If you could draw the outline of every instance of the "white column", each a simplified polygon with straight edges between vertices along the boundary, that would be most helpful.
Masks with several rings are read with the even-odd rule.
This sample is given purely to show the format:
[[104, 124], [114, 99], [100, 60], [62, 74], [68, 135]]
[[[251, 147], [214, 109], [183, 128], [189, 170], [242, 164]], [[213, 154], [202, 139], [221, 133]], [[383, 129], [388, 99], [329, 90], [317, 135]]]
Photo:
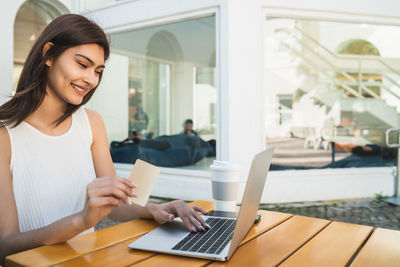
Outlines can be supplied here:
[[226, 160], [241, 164], [243, 168], [243, 179], [247, 179], [247, 175], [253, 156], [264, 148], [262, 104], [261, 75], [261, 44], [262, 22], [261, 10], [259, 1], [227, 0], [221, 7], [218, 32], [220, 37], [219, 56], [219, 64], [221, 68], [220, 83], [218, 117], [219, 124], [217, 136], [217, 154], [219, 159]]
[[173, 120], [173, 130], [171, 134], [177, 134], [183, 132], [183, 124], [185, 120], [189, 118], [193, 119], [193, 89], [195, 81], [194, 82], [193, 71], [195, 65], [193, 62], [187, 61], [180, 61], [176, 63], [175, 68], [176, 73], [175, 78], [175, 89], [173, 93], [173, 110], [172, 114]]

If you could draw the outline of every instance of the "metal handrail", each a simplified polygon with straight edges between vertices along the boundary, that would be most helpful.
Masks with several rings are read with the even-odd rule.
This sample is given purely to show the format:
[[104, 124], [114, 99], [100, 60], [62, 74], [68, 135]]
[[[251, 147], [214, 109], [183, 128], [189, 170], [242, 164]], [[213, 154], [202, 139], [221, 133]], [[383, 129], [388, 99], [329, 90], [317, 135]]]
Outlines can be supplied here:
[[[294, 26], [294, 30], [295, 29], [308, 39], [315, 43], [316, 45], [324, 50], [333, 57], [338, 59], [345, 60], [354, 60], [362, 62], [360, 61], [366, 60], [378, 62], [387, 68], [392, 72], [395, 73], [400, 76], [400, 72], [395, 69], [380, 58], [376, 56], [367, 56], [347, 55], [339, 55], [333, 52], [323, 45], [316, 40], [300, 28], [296, 26]], [[393, 83], [399, 87], [400, 87], [400, 85], [392, 80]], [[385, 74], [383, 73], [379, 73], [383, 75]]]
[[[362, 94], [361, 94], [345, 84], [341, 84], [339, 85], [345, 89], [345, 90], [349, 92], [355, 96], [359, 98], [363, 98]], [[309, 49], [310, 52], [318, 56], [327, 63], [328, 63], [333, 71], [337, 71], [333, 64], [332, 65], [329, 61], [322, 57], [318, 54], [312, 49], [309, 46], [305, 45], [303, 46], [308, 49]], [[301, 57], [301, 58], [309, 63], [314, 69], [318, 70], [314, 63], [313, 63], [308, 59], [301, 54], [302, 53], [297, 53], [297, 56]], [[338, 84], [336, 80], [327, 74], [323, 72], [322, 73], [323, 75], [333, 82], [333, 83]]]
[[387, 86], [381, 85], [381, 89], [383, 89], [388, 92], [393, 96], [400, 100], [400, 96], [396, 94], [391, 90], [386, 87]]
[[[387, 146], [393, 148], [397, 148], [397, 160], [396, 177], [394, 187], [394, 195], [395, 197], [399, 197], [400, 189], [400, 128], [389, 128], [386, 132], [386, 142]], [[390, 143], [389, 137], [392, 132], [398, 132], [399, 134], [399, 142], [395, 143]]]
[[367, 56], [349, 55], [339, 55], [333, 52], [323, 45], [316, 40], [307, 33], [300, 28], [296, 26], [294, 26], [294, 30], [295, 29], [308, 39], [315, 43], [316, 45], [326, 51], [327, 53], [336, 58], [344, 60], [354, 60], [358, 61], [369, 60], [375, 61], [380, 63], [386, 67], [393, 72], [399, 75], [400, 77], [400, 72], [396, 70], [380, 58], [376, 56], [370, 56], [372, 55]]
[[[342, 86], [345, 90], [358, 97], [358, 98], [362, 98], [364, 97], [352, 88], [346, 85], [342, 85]], [[305, 57], [300, 53], [299, 53], [296, 55], [300, 57], [305, 61], [307, 61], [310, 66], [316, 70], [318, 70], [318, 66], [317, 68], [314, 63]], [[337, 81], [329, 75], [324, 72], [321, 72], [325, 77], [329, 79], [332, 83], [337, 84]]]
[[399, 72], [392, 67], [381, 59], [378, 59], [379, 62], [385, 66], [390, 70], [400, 76], [400, 72]]
[[375, 98], [380, 99], [381, 97], [377, 95], [377, 94], [361, 83], [355, 79], [351, 76], [346, 73], [348, 72], [338, 72], [340, 73], [349, 79], [360, 84], [361, 88], [369, 94]]
[[[364, 98], [361, 94], [352, 88], [345, 84], [341, 84], [340, 86], [348, 92], [355, 96], [359, 98]], [[311, 66], [316, 70], [318, 70], [318, 68], [312, 61], [305, 57], [300, 53], [297, 55], [303, 59], [303, 60], [307, 61], [310, 66]], [[339, 85], [337, 81], [337, 80], [329, 75], [325, 72], [319, 72], [322, 74], [333, 83], [337, 85]], [[334, 69], [333, 71], [335, 71]]]
[[[369, 59], [368, 56], [341, 55], [339, 55], [333, 52], [324, 46], [297, 26], [294, 26], [294, 29], [298, 31], [301, 35], [312, 41], [315, 45], [325, 51], [331, 56], [337, 59], [342, 60], [353, 60], [358, 61], [361, 65], [361, 62], [366, 60], [369, 61], [374, 61], [389, 69], [392, 72], [400, 76], [400, 72], [399, 72], [382, 60], [383, 59], [371, 55]], [[326, 58], [319, 54], [306, 44], [297, 36], [291, 32], [286, 29], [277, 29], [277, 32], [282, 31], [290, 34], [291, 35], [306, 48], [316, 55], [334, 70], [336, 71], [336, 67]], [[358, 82], [360, 88], [366, 91], [367, 93], [376, 98], [381, 98], [367, 87], [349, 75], [345, 75], [346, 77], [349, 76], [351, 80]], [[400, 88], [400, 84], [399, 84], [384, 73], [378, 70], [377, 72], [386, 79], [396, 86]], [[393, 91], [385, 87], [385, 90], [390, 92], [392, 95], [396, 95], [398, 99], [399, 97], [396, 93], [392, 92]], [[343, 74], [343, 71], [340, 72]]]
[[[357, 82], [358, 81], [346, 73], [341, 71], [337, 70], [334, 64], [333, 64], [327, 59], [319, 54], [313, 49], [296, 36], [293, 35], [302, 45], [305, 48], [325, 62], [333, 71], [340, 73], [347, 77], [348, 77], [352, 80]], [[359, 98], [363, 98], [362, 94], [358, 92], [357, 92], [352, 88], [342, 83], [342, 84], [339, 85], [345, 89], [345, 90], [358, 97]], [[373, 91], [361, 84], [360, 83], [360, 87], [366, 91], [368, 93], [374, 97], [379, 99], [380, 97], [373, 92]], [[304, 59], [306, 58], [301, 57]]]

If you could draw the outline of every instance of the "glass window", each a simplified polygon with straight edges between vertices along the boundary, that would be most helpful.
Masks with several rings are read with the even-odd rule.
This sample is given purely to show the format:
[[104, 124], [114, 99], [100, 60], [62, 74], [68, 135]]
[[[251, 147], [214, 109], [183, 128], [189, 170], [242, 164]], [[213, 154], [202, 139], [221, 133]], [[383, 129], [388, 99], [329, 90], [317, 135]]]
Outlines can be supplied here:
[[17, 13], [14, 26], [14, 57], [13, 80], [13, 88], [16, 89], [17, 84], [23, 65], [30, 50], [36, 40], [45, 27], [55, 18], [61, 14], [61, 12], [53, 6], [43, 1], [26, 1], [20, 8]]
[[[216, 105], [217, 97], [215, 61], [215, 15], [201, 18], [119, 33], [111, 34], [112, 53], [127, 57], [129, 62], [128, 114], [129, 133], [125, 134], [142, 139], [139, 146], [157, 150], [151, 152], [156, 153], [160, 160], [154, 163], [160, 166], [174, 167], [191, 166], [190, 168], [208, 168], [211, 161], [215, 158], [216, 118]], [[168, 141], [175, 150], [180, 150], [172, 156], [181, 158], [164, 158], [166, 150], [159, 148], [156, 141]], [[190, 129], [184, 136], [185, 128]], [[150, 146], [149, 140], [154, 141]]]
[[[400, 28], [392, 26], [346, 23], [266, 17], [264, 27], [264, 65], [266, 120], [265, 128], [267, 144], [276, 146], [275, 155], [271, 169], [278, 170], [295, 169], [388, 166], [394, 165], [396, 152], [386, 146], [385, 133], [388, 128], [399, 127], [400, 117], [400, 52], [398, 45], [400, 38]], [[392, 135], [391, 139], [399, 138]]]

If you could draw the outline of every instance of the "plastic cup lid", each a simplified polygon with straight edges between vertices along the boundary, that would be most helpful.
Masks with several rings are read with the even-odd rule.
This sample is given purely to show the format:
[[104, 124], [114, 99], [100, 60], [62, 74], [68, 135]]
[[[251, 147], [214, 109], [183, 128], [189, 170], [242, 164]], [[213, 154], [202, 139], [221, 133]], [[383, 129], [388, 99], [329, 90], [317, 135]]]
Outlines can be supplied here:
[[212, 169], [218, 170], [216, 169], [225, 170], [240, 170], [241, 168], [242, 167], [238, 164], [236, 164], [226, 161], [224, 161], [214, 160], [212, 165], [209, 167]]

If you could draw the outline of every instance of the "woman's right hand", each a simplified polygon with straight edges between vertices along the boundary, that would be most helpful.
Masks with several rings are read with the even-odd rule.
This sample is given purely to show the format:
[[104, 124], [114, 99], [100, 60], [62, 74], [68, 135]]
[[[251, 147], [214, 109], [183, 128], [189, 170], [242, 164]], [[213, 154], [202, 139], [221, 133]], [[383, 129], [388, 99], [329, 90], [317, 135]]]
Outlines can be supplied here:
[[101, 177], [97, 178], [87, 186], [86, 201], [83, 209], [80, 214], [83, 227], [87, 229], [96, 225], [100, 220], [109, 215], [114, 207], [119, 207], [122, 202], [128, 205], [128, 197], [137, 197], [137, 194], [132, 190], [137, 186], [127, 179], [116, 176], [111, 176], [109, 177]]

